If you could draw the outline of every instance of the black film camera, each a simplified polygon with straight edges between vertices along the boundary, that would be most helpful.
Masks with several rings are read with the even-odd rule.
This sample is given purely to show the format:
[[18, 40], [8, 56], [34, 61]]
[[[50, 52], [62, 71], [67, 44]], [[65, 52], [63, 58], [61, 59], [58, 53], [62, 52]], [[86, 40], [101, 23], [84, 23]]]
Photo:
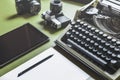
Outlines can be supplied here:
[[44, 19], [45, 24], [50, 26], [51, 27], [55, 29], [64, 28], [65, 27], [69, 24], [70, 20], [70, 19], [65, 16], [64, 15], [61, 11], [62, 11], [62, 5], [61, 0], [54, 0], [50, 2], [50, 10], [45, 12], [42, 14], [42, 18]]
[[34, 15], [38, 14], [41, 9], [41, 4], [39, 0], [15, 0], [16, 4], [16, 8], [17, 12], [19, 15], [27, 13], [33, 15]]

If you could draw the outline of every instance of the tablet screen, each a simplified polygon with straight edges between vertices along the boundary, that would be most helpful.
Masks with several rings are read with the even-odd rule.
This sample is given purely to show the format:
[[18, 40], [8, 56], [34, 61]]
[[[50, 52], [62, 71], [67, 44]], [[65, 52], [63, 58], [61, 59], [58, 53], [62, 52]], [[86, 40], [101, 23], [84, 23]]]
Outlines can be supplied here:
[[27, 53], [33, 49], [34, 49], [39, 46], [48, 41], [49, 39], [48, 37], [38, 30], [31, 25], [31, 24], [28, 23], [16, 29], [1, 36], [0, 37], [0, 67], [2, 67], [6, 64], [23, 55]]

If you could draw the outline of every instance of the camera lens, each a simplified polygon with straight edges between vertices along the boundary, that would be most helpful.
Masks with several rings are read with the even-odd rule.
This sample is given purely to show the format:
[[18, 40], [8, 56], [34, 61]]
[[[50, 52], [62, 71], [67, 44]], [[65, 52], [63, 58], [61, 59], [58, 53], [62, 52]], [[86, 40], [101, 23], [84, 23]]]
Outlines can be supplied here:
[[16, 2], [16, 6], [17, 14], [23, 14], [24, 12], [24, 5], [22, 4], [22, 0], [15, 0]]
[[30, 13], [34, 15], [39, 13], [40, 9], [41, 11], [40, 3], [34, 0], [33, 0], [30, 5]]
[[56, 1], [51, 1], [50, 5], [50, 9], [54, 14], [58, 14], [62, 9], [62, 3], [58, 1], [60, 0], [54, 0]]

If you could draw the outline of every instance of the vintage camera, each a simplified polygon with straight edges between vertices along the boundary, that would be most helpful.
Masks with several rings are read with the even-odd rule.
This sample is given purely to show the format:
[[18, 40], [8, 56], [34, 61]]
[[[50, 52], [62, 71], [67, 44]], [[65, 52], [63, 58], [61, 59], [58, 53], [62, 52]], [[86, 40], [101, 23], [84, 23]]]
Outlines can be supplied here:
[[16, 8], [17, 12], [19, 15], [27, 13], [33, 15], [34, 15], [38, 14], [41, 9], [41, 4], [39, 0], [15, 0], [16, 4]]
[[62, 5], [61, 0], [54, 0], [50, 2], [50, 10], [45, 12], [42, 14], [42, 18], [44, 19], [45, 24], [50, 26], [51, 27], [55, 29], [63, 28], [67, 26], [70, 22], [70, 19], [65, 16], [64, 15], [62, 11], [61, 13], [62, 9]]
[[75, 19], [79, 19], [78, 18], [89, 23], [89, 24], [93, 25], [97, 28], [105, 32], [106, 33], [111, 35], [115, 37], [120, 39], [120, 1], [118, 0], [101, 0], [97, 1], [99, 0], [93, 0], [95, 1], [82, 8], [78, 11], [77, 11], [76, 15], [77, 14], [75, 17]]

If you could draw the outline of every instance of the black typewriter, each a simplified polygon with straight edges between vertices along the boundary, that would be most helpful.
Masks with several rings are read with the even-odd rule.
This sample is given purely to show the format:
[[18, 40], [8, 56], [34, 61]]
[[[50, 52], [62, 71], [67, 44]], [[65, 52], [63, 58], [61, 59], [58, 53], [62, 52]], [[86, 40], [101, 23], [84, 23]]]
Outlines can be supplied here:
[[[120, 44], [119, 29], [120, 29], [117, 20], [119, 20], [119, 14], [117, 14], [120, 8], [116, 7], [120, 3], [119, 0], [103, 0], [99, 1], [96, 1], [88, 6], [88, 5], [84, 7], [81, 10], [77, 11], [77, 18], [75, 15], [75, 20], [71, 22], [64, 32], [59, 38], [56, 42], [58, 46], [59, 46], [68, 52], [74, 57], [87, 66], [109, 80], [116, 80], [116, 79], [120, 80]], [[108, 17], [112, 19], [110, 22], [106, 18], [106, 23], [104, 18], [103, 17]], [[100, 14], [102, 17], [104, 19], [99, 18]], [[97, 16], [95, 20], [94, 21], [95, 16]], [[116, 24], [112, 23], [116, 21]], [[110, 12], [113, 11], [115, 12]], [[117, 18], [115, 19], [113, 18]], [[108, 25], [108, 21], [109, 23]]]

